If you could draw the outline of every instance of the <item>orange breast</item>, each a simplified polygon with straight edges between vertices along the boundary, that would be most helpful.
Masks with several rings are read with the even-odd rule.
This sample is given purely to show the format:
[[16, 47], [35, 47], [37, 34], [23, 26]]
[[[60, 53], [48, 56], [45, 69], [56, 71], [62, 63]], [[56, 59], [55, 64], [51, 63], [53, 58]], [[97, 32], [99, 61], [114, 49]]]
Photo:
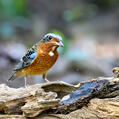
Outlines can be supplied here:
[[48, 55], [50, 54], [45, 54], [39, 55], [41, 54], [37, 55], [37, 56], [31, 64], [27, 67], [23, 69], [22, 69], [21, 73], [22, 71], [23, 75], [37, 75], [42, 74], [48, 71], [55, 63], [58, 57], [58, 52], [56, 51], [53, 56]]

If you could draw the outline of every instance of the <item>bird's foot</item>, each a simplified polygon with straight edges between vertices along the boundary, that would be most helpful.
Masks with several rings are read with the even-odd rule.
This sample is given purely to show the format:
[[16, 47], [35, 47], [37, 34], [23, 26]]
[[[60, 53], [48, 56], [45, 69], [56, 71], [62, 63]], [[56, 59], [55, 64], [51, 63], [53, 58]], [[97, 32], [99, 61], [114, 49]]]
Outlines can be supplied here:
[[29, 84], [27, 84], [23, 86], [26, 88], [28, 88]]
[[50, 82], [46, 77], [45, 80], [46, 82]]

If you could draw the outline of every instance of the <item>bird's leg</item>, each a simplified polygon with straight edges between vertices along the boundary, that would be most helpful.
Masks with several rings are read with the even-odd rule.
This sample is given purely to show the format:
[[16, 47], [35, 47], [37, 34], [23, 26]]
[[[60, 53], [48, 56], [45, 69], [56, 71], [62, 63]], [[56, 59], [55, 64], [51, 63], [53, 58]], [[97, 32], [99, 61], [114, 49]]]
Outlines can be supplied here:
[[24, 76], [24, 80], [25, 82], [24, 85], [26, 89], [27, 86], [27, 76]]
[[42, 77], [46, 82], [50, 82], [49, 81], [46, 77], [46, 73], [45, 72], [42, 76]]

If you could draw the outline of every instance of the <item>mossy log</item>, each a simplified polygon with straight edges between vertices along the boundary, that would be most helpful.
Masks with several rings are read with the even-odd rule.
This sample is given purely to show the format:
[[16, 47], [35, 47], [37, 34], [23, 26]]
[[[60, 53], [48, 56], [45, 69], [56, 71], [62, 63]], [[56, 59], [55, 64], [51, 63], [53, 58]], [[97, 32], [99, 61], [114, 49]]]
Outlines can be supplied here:
[[62, 82], [59, 81], [55, 82], [51, 82], [40, 84], [33, 85], [29, 86], [26, 88], [17, 88], [19, 89], [11, 88], [3, 84], [0, 85], [0, 119], [25, 119], [29, 118], [34, 119], [59, 119], [57, 118], [64, 119], [109, 119], [113, 118], [114, 119], [118, 119], [119, 117], [119, 79], [117, 78], [109, 77], [111, 78], [107, 78], [99, 77], [101, 78], [93, 79], [91, 80], [86, 82], [82, 82], [77, 85], [72, 85]]

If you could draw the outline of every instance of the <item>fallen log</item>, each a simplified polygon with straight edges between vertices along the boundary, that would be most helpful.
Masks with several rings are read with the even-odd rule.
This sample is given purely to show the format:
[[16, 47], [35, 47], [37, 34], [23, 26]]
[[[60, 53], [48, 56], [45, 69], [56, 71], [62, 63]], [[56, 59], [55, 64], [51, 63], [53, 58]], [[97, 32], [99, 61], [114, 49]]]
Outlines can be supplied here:
[[19, 88], [17, 89], [11, 88], [2, 83], [0, 86], [0, 118], [6, 119], [10, 118], [10, 119], [14, 118], [15, 119], [27, 118], [27, 117], [35, 119], [44, 119], [46, 118], [51, 119], [55, 119], [59, 118], [64, 119], [91, 119], [98, 119], [102, 118], [102, 119], [106, 118], [106, 119], [110, 118], [117, 119], [119, 118], [119, 79], [117, 78], [109, 77], [111, 78], [107, 78], [99, 77], [101, 78], [94, 79], [86, 82], [82, 82], [77, 85], [72, 85], [62, 82], [56, 81], [58, 82], [52, 82], [28, 86], [27, 88]]

